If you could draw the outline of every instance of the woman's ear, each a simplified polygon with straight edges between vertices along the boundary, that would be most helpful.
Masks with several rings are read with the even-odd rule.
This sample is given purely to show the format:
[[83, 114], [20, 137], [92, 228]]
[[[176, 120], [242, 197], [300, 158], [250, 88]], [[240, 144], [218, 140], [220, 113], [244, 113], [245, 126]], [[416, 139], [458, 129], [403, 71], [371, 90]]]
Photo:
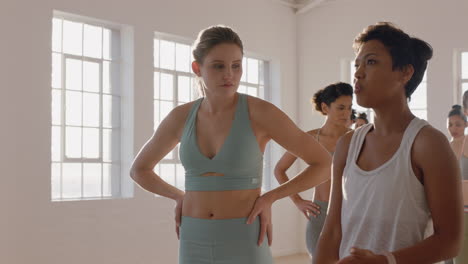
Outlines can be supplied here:
[[402, 76], [404, 84], [406, 85], [412, 77], [414, 73], [414, 69], [413, 65], [409, 64], [404, 67], [403, 68], [401, 72], [402, 72]]
[[199, 78], [201, 75], [200, 70], [200, 66], [198, 62], [197, 61], [193, 61], [192, 64], [192, 69], [196, 76], [197, 75]]
[[327, 115], [329, 110], [329, 107], [326, 103], [322, 102], [321, 105], [322, 112]]

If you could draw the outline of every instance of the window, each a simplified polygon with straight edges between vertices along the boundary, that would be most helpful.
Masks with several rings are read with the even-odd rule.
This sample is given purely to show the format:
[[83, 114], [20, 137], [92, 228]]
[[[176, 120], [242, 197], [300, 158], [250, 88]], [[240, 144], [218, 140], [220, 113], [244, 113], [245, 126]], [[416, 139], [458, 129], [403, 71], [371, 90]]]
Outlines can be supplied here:
[[[174, 107], [194, 100], [198, 98], [198, 90], [195, 76], [191, 71], [192, 56], [191, 51], [191, 45], [192, 41], [183, 39], [165, 34], [157, 33], [154, 40], [154, 129], [156, 130], [160, 123]], [[266, 62], [249, 56], [244, 56], [243, 63], [243, 74], [239, 88], [239, 92], [262, 98], [265, 98]], [[179, 159], [179, 145], [174, 150], [167, 154], [154, 169], [156, 173], [164, 180], [180, 189], [184, 190], [185, 186], [185, 171]], [[267, 185], [270, 181], [264, 181]]]
[[120, 121], [120, 104], [121, 100], [119, 75], [120, 43], [120, 34], [119, 30], [63, 15], [55, 14], [52, 20], [52, 87], [51, 162], [51, 200], [63, 200], [100, 199], [120, 195], [120, 176], [121, 172], [120, 163], [121, 158], [120, 143], [121, 126]]
[[421, 119], [427, 120], [427, 68], [426, 71], [422, 80], [418, 87], [416, 89], [411, 96], [411, 98], [409, 102], [409, 107], [411, 111], [413, 114]]
[[[419, 85], [411, 96], [411, 98], [408, 102], [409, 107], [412, 113], [419, 118], [427, 120], [427, 69], [423, 78], [423, 79]], [[368, 119], [370, 123], [373, 123], [375, 115], [373, 110], [369, 108], [365, 108], [358, 105], [356, 100], [356, 96], [354, 94], [353, 99], [353, 108], [359, 113], [363, 112], [367, 114]], [[351, 60], [349, 64], [350, 74], [349, 78], [351, 84], [355, 83], [354, 82], [354, 77], [355, 71], [354, 60]]]
[[457, 57], [457, 74], [456, 79], [457, 79], [456, 83], [457, 83], [455, 100], [458, 104], [462, 104], [463, 97], [463, 93], [468, 90], [468, 50], [464, 50], [466, 51], [462, 51], [458, 52]]

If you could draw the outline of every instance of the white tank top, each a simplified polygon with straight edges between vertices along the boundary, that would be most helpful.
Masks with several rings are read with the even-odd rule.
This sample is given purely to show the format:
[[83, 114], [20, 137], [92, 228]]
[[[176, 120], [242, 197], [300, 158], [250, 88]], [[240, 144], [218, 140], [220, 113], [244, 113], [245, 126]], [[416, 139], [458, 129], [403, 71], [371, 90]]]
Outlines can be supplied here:
[[430, 214], [423, 186], [416, 177], [413, 171], [411, 163], [411, 150], [414, 140], [420, 129], [427, 125], [427, 122], [418, 118], [414, 118], [406, 129], [399, 147], [392, 158], [379, 167], [371, 171], [365, 171], [359, 168], [356, 163], [366, 135], [374, 125], [368, 124], [355, 131], [351, 141], [342, 180], [342, 189], [343, 195], [341, 217], [342, 238], [340, 248], [340, 258], [348, 256], [351, 246], [370, 250], [377, 254], [381, 254], [385, 251], [393, 251], [410, 246], [424, 239], [424, 232], [430, 218]]

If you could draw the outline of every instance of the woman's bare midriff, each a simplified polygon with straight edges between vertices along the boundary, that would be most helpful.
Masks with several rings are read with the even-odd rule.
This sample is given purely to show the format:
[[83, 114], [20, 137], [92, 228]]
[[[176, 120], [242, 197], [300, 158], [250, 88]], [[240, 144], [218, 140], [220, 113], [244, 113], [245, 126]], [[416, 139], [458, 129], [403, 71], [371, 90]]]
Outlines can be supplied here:
[[328, 202], [329, 200], [331, 185], [331, 180], [329, 180], [325, 182], [316, 187], [315, 190], [314, 199], [312, 200], [317, 200], [321, 201]]
[[256, 189], [246, 190], [216, 191], [186, 191], [183, 203], [182, 215], [195, 218], [210, 219], [222, 219], [241, 218], [248, 217], [256, 200], [261, 195], [261, 188]]

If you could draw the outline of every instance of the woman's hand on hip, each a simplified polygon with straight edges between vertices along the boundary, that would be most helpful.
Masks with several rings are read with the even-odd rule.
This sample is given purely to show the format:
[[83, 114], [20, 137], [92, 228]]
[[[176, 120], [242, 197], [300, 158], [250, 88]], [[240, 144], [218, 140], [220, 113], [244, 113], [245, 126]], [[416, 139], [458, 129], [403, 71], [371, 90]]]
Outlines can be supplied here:
[[252, 224], [255, 220], [257, 216], [259, 216], [260, 224], [260, 233], [257, 244], [260, 246], [263, 242], [266, 233], [268, 242], [271, 247], [272, 241], [272, 231], [271, 212], [271, 208], [273, 201], [268, 195], [267, 193], [259, 197], [258, 197], [247, 220], [247, 224]]

